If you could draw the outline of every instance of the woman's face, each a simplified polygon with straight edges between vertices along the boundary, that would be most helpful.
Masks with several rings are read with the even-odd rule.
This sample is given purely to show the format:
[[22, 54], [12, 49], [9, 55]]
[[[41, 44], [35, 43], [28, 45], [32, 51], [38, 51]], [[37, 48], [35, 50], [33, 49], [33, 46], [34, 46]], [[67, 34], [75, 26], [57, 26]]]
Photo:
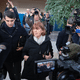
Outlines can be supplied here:
[[33, 32], [34, 36], [38, 38], [39, 39], [42, 34], [43, 30], [39, 27], [35, 27], [34, 29], [33, 27]]

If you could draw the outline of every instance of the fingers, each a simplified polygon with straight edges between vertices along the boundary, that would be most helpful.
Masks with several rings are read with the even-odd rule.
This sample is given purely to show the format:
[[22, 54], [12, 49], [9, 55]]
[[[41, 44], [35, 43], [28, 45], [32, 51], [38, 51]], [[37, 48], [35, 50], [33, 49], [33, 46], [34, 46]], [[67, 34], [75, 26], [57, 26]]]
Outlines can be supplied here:
[[62, 51], [59, 51], [60, 56], [62, 53]]
[[30, 56], [26, 56], [25, 54], [24, 59], [26, 62], [27, 60], [29, 57]]
[[16, 51], [21, 51], [23, 48], [24, 47], [17, 47]]
[[45, 57], [47, 59], [51, 59], [52, 58], [51, 54], [47, 56], [46, 54]]

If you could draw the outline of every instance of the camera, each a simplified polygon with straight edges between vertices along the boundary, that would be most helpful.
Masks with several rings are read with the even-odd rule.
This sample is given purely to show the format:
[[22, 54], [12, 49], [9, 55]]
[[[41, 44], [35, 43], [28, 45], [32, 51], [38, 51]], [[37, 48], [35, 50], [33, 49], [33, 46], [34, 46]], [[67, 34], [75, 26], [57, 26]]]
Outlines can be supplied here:
[[69, 56], [69, 54], [71, 51], [69, 47], [65, 46], [64, 45], [61, 49], [62, 53], [62, 55], [59, 55], [59, 59], [55, 59], [41, 60], [35, 61], [34, 64], [35, 64], [34, 71], [35, 74], [39, 74], [44, 73], [45, 74], [47, 72], [51, 72], [52, 70], [53, 74], [51, 75], [53, 75], [51, 80], [75, 80], [80, 79], [80, 63], [78, 63], [78, 59], [80, 62], [80, 53], [76, 53], [76, 57], [75, 55], [74, 59]]
[[[69, 17], [69, 19], [68, 24], [72, 24], [74, 26], [70, 27], [72, 26], [65, 26], [66, 33], [69, 34], [73, 34], [71, 33], [75, 32], [76, 28], [76, 26], [80, 26], [80, 9], [76, 9], [74, 10], [73, 10], [71, 14], [72, 16]], [[77, 34], [79, 31], [78, 29], [78, 31]]]
[[[71, 54], [71, 50], [69, 47], [63, 47], [63, 49], [61, 49], [61, 50], [63, 54], [61, 55], [59, 55], [59, 60], [57, 62], [57, 66], [58, 64], [57, 69], [58, 69], [57, 76], [58, 74], [57, 80], [75, 80], [80, 79], [80, 63], [79, 65], [78, 60], [80, 60], [80, 54], [78, 51], [72, 59], [72, 56], [68, 55]], [[71, 48], [72, 48], [72, 45], [74, 47], [72, 44]], [[73, 53], [73, 50], [72, 52]], [[73, 55], [75, 54], [72, 54]], [[65, 56], [66, 55], [68, 56]]]
[[36, 15], [38, 15], [39, 13], [36, 9], [34, 13]]
[[57, 69], [57, 59], [50, 59], [46, 60], [39, 60], [34, 62], [35, 67], [34, 68], [34, 74], [37, 74], [35, 75], [43, 73], [45, 74], [48, 73], [52, 71], [53, 72], [53, 76], [54, 80], [56, 80], [57, 76], [56, 72], [57, 74], [56, 69], [57, 71], [56, 67]]

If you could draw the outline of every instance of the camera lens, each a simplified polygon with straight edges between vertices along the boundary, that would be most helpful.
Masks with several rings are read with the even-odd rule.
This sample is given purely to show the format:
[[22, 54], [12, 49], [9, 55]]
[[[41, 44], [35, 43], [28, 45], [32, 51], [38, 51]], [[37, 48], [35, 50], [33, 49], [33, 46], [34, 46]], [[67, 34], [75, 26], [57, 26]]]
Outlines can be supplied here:
[[38, 11], [35, 11], [34, 14], [37, 15], [38, 15]]

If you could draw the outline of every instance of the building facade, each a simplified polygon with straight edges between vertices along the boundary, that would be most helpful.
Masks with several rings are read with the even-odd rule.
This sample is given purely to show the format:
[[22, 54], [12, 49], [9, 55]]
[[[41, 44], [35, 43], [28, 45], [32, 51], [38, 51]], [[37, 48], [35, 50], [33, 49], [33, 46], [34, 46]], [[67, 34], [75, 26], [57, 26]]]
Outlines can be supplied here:
[[[38, 8], [42, 11], [46, 11], [44, 10], [45, 4], [47, 0], [11, 0], [15, 6], [16, 6], [19, 13], [25, 13], [26, 9], [28, 8], [32, 9], [30, 8], [34, 7]], [[0, 3], [0, 12], [3, 12], [5, 10], [6, 6], [7, 0], [1, 0]]]

